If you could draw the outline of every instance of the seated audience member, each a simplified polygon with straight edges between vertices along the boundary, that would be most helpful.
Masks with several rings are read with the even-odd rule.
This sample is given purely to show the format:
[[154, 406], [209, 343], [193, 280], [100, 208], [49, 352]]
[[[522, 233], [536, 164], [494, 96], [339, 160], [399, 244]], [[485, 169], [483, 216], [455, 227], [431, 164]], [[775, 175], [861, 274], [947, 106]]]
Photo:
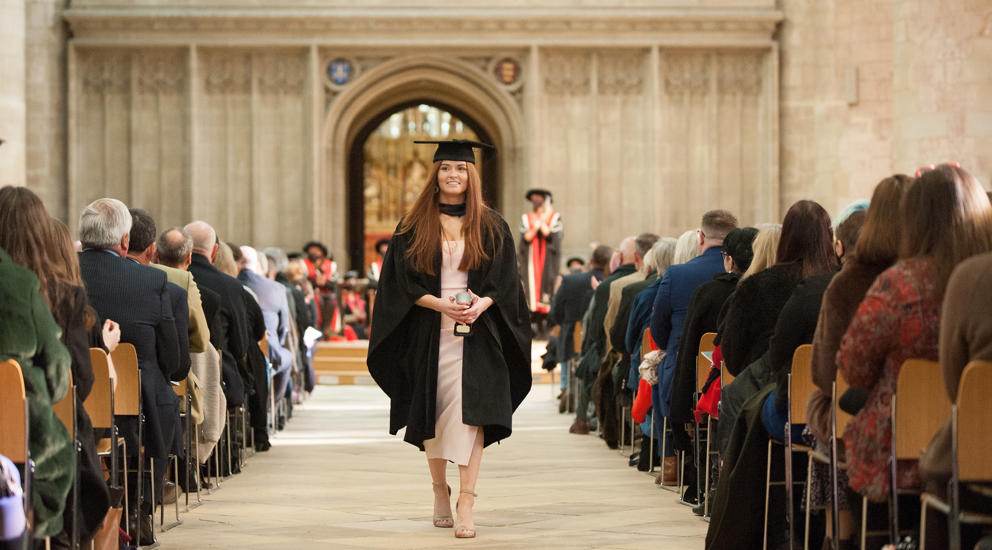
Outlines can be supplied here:
[[869, 201], [863, 200], [859, 200], [844, 208], [834, 219], [833, 225], [834, 235], [834, 247], [837, 257], [843, 262], [848, 253], [852, 251], [856, 243], [856, 232], [853, 228], [860, 228], [864, 223], [866, 212], [870, 205]]
[[681, 235], [677, 240], [673, 258], [672, 265], [678, 265], [686, 263], [700, 254], [698, 242], [699, 237], [698, 230], [688, 230]]
[[269, 358], [272, 362], [273, 376], [272, 388], [273, 394], [278, 399], [285, 395], [290, 383], [290, 375], [293, 369], [294, 361], [293, 355], [287, 348], [287, 338], [291, 321], [285, 288], [280, 284], [266, 278], [258, 273], [258, 255], [256, 250], [247, 246], [241, 246], [240, 272], [237, 279], [255, 294], [261, 311], [268, 340]]
[[192, 261], [193, 241], [188, 231], [181, 227], [174, 227], [162, 233], [156, 242], [157, 268], [167, 268], [166, 274], [177, 272], [180, 276], [172, 275], [181, 281], [183, 273], [190, 277], [189, 288], [196, 293], [202, 311], [204, 326], [208, 329], [200, 336], [206, 338], [203, 352], [195, 352], [192, 335], [190, 340], [191, 356], [191, 371], [188, 388], [198, 401], [201, 417], [198, 423], [197, 438], [198, 456], [203, 463], [208, 460], [216, 444], [220, 440], [226, 420], [227, 402], [223, 392], [223, 380], [221, 368], [221, 353], [211, 341], [213, 331], [225, 330], [218, 324], [221, 305], [221, 296], [209, 288], [197, 286], [188, 269]]
[[[741, 274], [749, 268], [753, 255], [752, 244], [758, 232], [757, 228], [745, 227], [732, 230], [724, 240], [722, 255], [724, 269], [696, 290], [689, 305], [681, 339], [673, 382], [670, 417], [674, 426], [693, 422], [694, 396], [696, 390], [696, 366], [700, 340], [704, 333], [717, 332], [719, 315], [726, 301], [734, 291]], [[687, 460], [692, 457], [693, 449], [684, 430], [679, 430], [678, 437], [674, 438], [675, 449], [688, 452]]]
[[[782, 225], [768, 223], [757, 225], [758, 232], [752, 244], [753, 258], [749, 267], [741, 274], [737, 284], [739, 286], [742, 281], [776, 264], [777, 252], [782, 231]], [[721, 316], [721, 325], [723, 319]]]
[[585, 260], [582, 258], [577, 256], [575, 257], [570, 257], [566, 262], [566, 269], [567, 273], [576, 273], [585, 270]]
[[606, 337], [603, 325], [609, 300], [609, 289], [614, 281], [630, 274], [637, 270], [634, 263], [635, 247], [635, 237], [631, 236], [622, 240], [618, 249], [613, 255], [610, 262], [611, 272], [599, 284], [596, 279], [589, 280], [595, 289], [590, 304], [583, 321], [583, 337], [581, 357], [576, 373], [581, 382], [577, 405], [577, 418], [570, 429], [571, 433], [588, 433], [589, 427], [586, 408], [592, 395], [592, 387], [606, 356]]
[[[962, 262], [954, 271], [948, 283], [942, 308], [941, 329], [939, 350], [946, 390], [952, 403], [956, 401], [961, 376], [968, 362], [976, 360], [992, 361], [992, 327], [988, 313], [992, 307], [992, 293], [987, 291], [992, 283], [992, 254], [986, 253]], [[952, 442], [951, 423], [949, 419], [935, 435], [920, 459], [920, 470], [924, 480], [926, 491], [946, 498], [952, 471]], [[932, 510], [927, 530], [927, 547], [943, 548], [948, 546], [947, 517]], [[969, 511], [989, 510], [990, 504], [989, 497], [963, 487], [960, 492], [962, 510]], [[978, 538], [973, 527], [963, 524], [961, 534], [962, 548], [972, 548], [974, 538]], [[976, 544], [975, 549], [984, 547]]]
[[[640, 376], [639, 368], [642, 362], [641, 351], [645, 329], [649, 327], [652, 308], [660, 281], [666, 271], [673, 263], [677, 242], [675, 238], [667, 237], [658, 240], [650, 252], [654, 274], [653, 280], [646, 279], [644, 287], [638, 293], [637, 288], [641, 283], [631, 286], [624, 290], [635, 294], [629, 310], [625, 339], [626, 347], [630, 354], [630, 362], [627, 384], [628, 391], [635, 391], [646, 412], [651, 400], [651, 385]], [[641, 439], [641, 449], [637, 454], [637, 467], [639, 471], [649, 471], [652, 465], [658, 465], [658, 450], [654, 448], [652, 457], [649, 436]], [[650, 420], [637, 418], [640, 423], [643, 435], [650, 436]]]
[[362, 297], [358, 281], [358, 272], [354, 270], [349, 270], [345, 274], [340, 286], [340, 300], [343, 322], [353, 330], [357, 339], [368, 339], [368, 318], [367, 303]]
[[339, 333], [341, 329], [337, 300], [337, 264], [329, 254], [326, 246], [318, 242], [312, 241], [305, 244], [303, 248], [305, 255], [303, 259], [307, 272], [307, 276], [317, 293], [320, 329], [325, 333], [325, 337]]
[[581, 322], [584, 313], [588, 307], [594, 293], [591, 280], [602, 280], [613, 250], [607, 246], [601, 245], [595, 249], [590, 259], [589, 271], [571, 273], [564, 275], [561, 284], [554, 296], [548, 316], [548, 323], [559, 326], [558, 361], [562, 366], [561, 387], [559, 411], [564, 413], [567, 403], [576, 398], [567, 394], [569, 370], [567, 364], [575, 355], [574, 331], [576, 324]]
[[[143, 444], [145, 453], [155, 463], [153, 485], [143, 488], [143, 496], [160, 495], [167, 464], [166, 460], [179, 428], [178, 399], [169, 382], [182, 378], [179, 345], [166, 274], [125, 258], [129, 247], [132, 218], [126, 206], [116, 199], [103, 198], [93, 202], [84, 209], [79, 220], [79, 232], [83, 250], [79, 255], [80, 269], [90, 302], [102, 319], [113, 319], [121, 325], [121, 341], [133, 344], [136, 349], [141, 376], [141, 395], [144, 418], [143, 441], [138, 441], [138, 419], [134, 417], [119, 417], [117, 424], [126, 441], [132, 475], [136, 473], [139, 447]], [[150, 499], [143, 502], [140, 511], [136, 506], [137, 490], [129, 492], [130, 510], [139, 513], [139, 541], [141, 545], [152, 544], [152, 519], [153, 503]], [[136, 476], [128, 483], [132, 489], [137, 481]]]
[[370, 264], [367, 277], [371, 285], [374, 287], [380, 278], [383, 265], [383, 261], [390, 242], [390, 238], [382, 238], [377, 240], [374, 247], [378, 258]]
[[[66, 304], [78, 297], [73, 290], [66, 267], [51, 265], [46, 254], [52, 247], [48, 216], [37, 197], [25, 188], [8, 186], [0, 189], [0, 336], [0, 362], [11, 358], [20, 364], [28, 406], [29, 451], [35, 467], [32, 479], [30, 502], [34, 520], [32, 535], [38, 539], [57, 536], [63, 532], [63, 518], [76, 465], [72, 441], [52, 410], [52, 404], [63, 398], [70, 388], [71, 355], [60, 340], [61, 331], [50, 310], [63, 314]], [[33, 269], [37, 269], [43, 278], [41, 282]]]
[[[212, 345], [220, 351], [224, 394], [227, 406], [232, 408], [244, 405], [246, 393], [256, 385], [255, 372], [246, 364], [246, 355], [249, 348], [249, 326], [241, 282], [214, 266], [213, 261], [218, 258], [221, 246], [212, 227], [204, 221], [195, 221], [184, 227], [193, 240], [191, 262], [188, 268], [199, 288], [211, 290], [220, 297], [220, 306], [215, 327], [210, 332]], [[267, 444], [267, 432], [264, 428], [255, 432], [255, 446]], [[265, 425], [263, 408], [262, 426]], [[263, 386], [268, 381], [262, 380]]]
[[316, 327], [316, 321], [310, 314], [303, 291], [291, 282], [286, 273], [289, 263], [288, 257], [282, 249], [274, 247], [264, 249], [264, 253], [269, 261], [268, 278], [281, 284], [286, 288], [291, 317], [293, 318], [295, 345], [293, 349], [297, 364], [300, 368], [303, 381], [302, 390], [308, 393], [313, 391], [315, 383], [315, 376], [304, 338], [307, 327]]
[[[191, 261], [192, 239], [183, 228], [175, 227], [165, 232], [154, 242], [147, 247], [154, 251], [149, 265], [166, 273], [169, 281], [186, 291], [189, 314], [188, 332], [189, 338], [189, 350], [191, 354], [202, 353], [209, 346], [210, 334], [203, 308], [203, 301], [192, 274], [187, 269]], [[163, 244], [167, 246], [167, 250], [163, 250], [158, 247]], [[136, 209], [132, 209], [133, 216]]]
[[[807, 412], [808, 426], [816, 442], [816, 450], [828, 452], [831, 429], [832, 387], [837, 371], [835, 360], [840, 341], [865, 293], [879, 274], [893, 264], [897, 256], [901, 226], [899, 221], [901, 199], [912, 178], [899, 174], [884, 179], [876, 186], [862, 226], [857, 232], [858, 213], [854, 213], [838, 227], [837, 233], [842, 247], [842, 267], [825, 291], [813, 340], [813, 352], [811, 366], [813, 380], [818, 389], [811, 395]], [[827, 467], [815, 466], [812, 476], [812, 501], [816, 506], [828, 505], [832, 499], [832, 488]], [[839, 522], [841, 544], [847, 544], [853, 532], [853, 524], [846, 489], [839, 492], [838, 508], [842, 511]], [[827, 506], [827, 537], [833, 532], [831, 507]], [[841, 470], [838, 485], [844, 489], [847, 485], [847, 473]], [[838, 450], [843, 452], [843, 445], [839, 445]], [[853, 240], [857, 244], [847, 244]]]
[[723, 450], [733, 428], [738, 413], [745, 402], [767, 384], [776, 380], [772, 365], [768, 364], [766, 354], [779, 314], [798, 283], [807, 277], [835, 271], [839, 263], [833, 248], [833, 241], [829, 215], [818, 203], [803, 200], [794, 204], [785, 216], [773, 266], [741, 280], [736, 290], [727, 303], [727, 311], [720, 328], [720, 345], [726, 369], [737, 378], [723, 388], [719, 410], [717, 448]]
[[[615, 281], [610, 288], [609, 301], [604, 322], [604, 329], [606, 337], [606, 351], [614, 350], [622, 353], [626, 343], [622, 341], [614, 343], [611, 338], [611, 332], [617, 318], [621, 303], [622, 291], [629, 285], [643, 281], [649, 274], [652, 266], [644, 262], [645, 256], [660, 237], [649, 233], [644, 233], [635, 238], [634, 243], [635, 247], [634, 260], [635, 268], [634, 272]], [[623, 321], [626, 325], [627, 318]]]
[[[901, 364], [910, 357], [937, 361], [941, 302], [950, 275], [955, 266], [970, 256], [992, 250], [992, 210], [987, 195], [972, 175], [961, 168], [944, 164], [923, 173], [911, 183], [902, 202], [902, 229], [899, 261], [876, 278], [859, 307], [841, 342], [836, 362], [850, 387], [868, 389], [868, 397], [864, 406], [850, 422], [844, 434], [851, 488], [874, 501], [885, 501], [889, 492], [889, 464], [891, 433], [891, 401]], [[919, 485], [917, 460], [899, 464], [897, 480], [900, 487]]]
[[[179, 346], [179, 359], [180, 363], [174, 371], [173, 379], [177, 381], [187, 378], [190, 367], [190, 351], [189, 336], [191, 331], [190, 326], [192, 317], [189, 307], [190, 302], [187, 291], [182, 287], [172, 282], [169, 272], [162, 270], [165, 274], [169, 282], [166, 286], [171, 302]], [[155, 239], [157, 231], [154, 220], [146, 211], [136, 208], [131, 208], [132, 224], [129, 245], [126, 258], [145, 266], [150, 266], [156, 255]], [[175, 443], [178, 447], [175, 452], [180, 454], [182, 447], [181, 441], [177, 439]], [[202, 304], [196, 303], [200, 308], [202, 314]], [[176, 280], [182, 280], [180, 275]]]
[[[696, 242], [700, 254], [688, 262], [669, 267], [662, 278], [654, 302], [650, 328], [651, 337], [659, 348], [666, 351], [657, 371], [658, 382], [653, 391], [652, 407], [654, 411], [656, 429], [662, 429], [664, 418], [670, 415], [670, 402], [677, 358], [684, 324], [692, 296], [699, 287], [724, 270], [722, 254], [724, 238], [737, 227], [737, 217], [725, 210], [710, 210], [703, 215], [700, 227], [697, 231]], [[663, 475], [665, 483], [674, 483], [677, 477], [675, 456], [666, 456]], [[670, 449], [663, 449], [667, 455]]]
[[218, 241], [218, 251], [212, 263], [216, 268], [224, 274], [236, 279], [240, 269], [235, 254], [236, 249], [239, 258], [240, 256], [240, 249], [236, 246], [232, 247], [228, 242]]

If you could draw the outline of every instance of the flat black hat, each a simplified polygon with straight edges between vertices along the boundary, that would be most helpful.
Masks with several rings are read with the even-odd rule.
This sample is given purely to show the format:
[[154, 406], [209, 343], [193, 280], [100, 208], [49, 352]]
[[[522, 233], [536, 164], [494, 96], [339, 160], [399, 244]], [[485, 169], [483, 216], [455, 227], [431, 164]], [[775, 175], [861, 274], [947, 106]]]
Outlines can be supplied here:
[[532, 195], [538, 194], [543, 196], [549, 199], [552, 198], [552, 194], [549, 190], [541, 189], [534, 188], [536, 189], [531, 189], [526, 192], [525, 197], [528, 200], [530, 200]]
[[468, 140], [455, 139], [453, 140], [440, 141], [426, 140], [413, 142], [419, 144], [434, 144], [439, 145], [432, 161], [436, 162], [444, 160], [469, 162], [475, 164], [474, 148], [495, 150], [493, 146], [479, 142]]

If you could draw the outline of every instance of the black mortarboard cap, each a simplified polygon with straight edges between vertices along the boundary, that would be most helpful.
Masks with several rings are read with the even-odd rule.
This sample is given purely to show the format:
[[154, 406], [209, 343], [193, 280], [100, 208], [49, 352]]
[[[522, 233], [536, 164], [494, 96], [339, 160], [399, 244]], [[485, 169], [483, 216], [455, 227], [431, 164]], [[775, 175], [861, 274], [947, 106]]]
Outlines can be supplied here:
[[541, 189], [534, 188], [536, 189], [531, 189], [526, 192], [525, 197], [528, 200], [530, 200], [532, 195], [538, 194], [543, 196], [549, 199], [552, 198], [552, 194], [549, 190]]
[[474, 148], [487, 149], [494, 150], [493, 146], [475, 141], [467, 140], [455, 139], [453, 140], [440, 141], [426, 140], [413, 142], [419, 144], [435, 144], [438, 146], [433, 159], [434, 162], [445, 160], [475, 163]]

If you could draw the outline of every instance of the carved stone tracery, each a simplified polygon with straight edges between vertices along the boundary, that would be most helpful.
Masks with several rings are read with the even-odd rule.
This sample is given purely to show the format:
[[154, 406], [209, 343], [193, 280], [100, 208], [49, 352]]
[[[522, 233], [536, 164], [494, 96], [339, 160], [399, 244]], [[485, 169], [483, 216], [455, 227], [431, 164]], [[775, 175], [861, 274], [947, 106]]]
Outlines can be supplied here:
[[80, 68], [83, 92], [90, 94], [127, 94], [130, 90], [130, 73], [131, 65], [130, 54], [118, 51], [106, 51], [94, 50], [80, 54]]
[[550, 95], [588, 95], [591, 90], [591, 54], [583, 52], [557, 52], [547, 54], [542, 61], [542, 69], [544, 73], [543, 82], [544, 92]]
[[209, 94], [249, 94], [251, 90], [251, 60], [249, 52], [236, 52], [214, 51], [203, 53], [204, 83], [204, 91]]
[[260, 93], [276, 95], [297, 95], [302, 93], [306, 72], [306, 66], [303, 56], [297, 53], [266, 53], [257, 55], [258, 70], [258, 85]]
[[136, 85], [138, 93], [151, 95], [160, 94], [179, 94], [184, 90], [186, 83], [187, 68], [184, 53], [177, 51], [144, 51], [137, 54], [134, 58], [134, 69], [136, 73]]
[[597, 79], [598, 93], [602, 95], [638, 95], [642, 93], [644, 85], [644, 68], [645, 52], [624, 52], [622, 53], [613, 53], [599, 54], [597, 72]]
[[705, 52], [695, 51], [685, 52], [679, 51], [663, 52], [663, 70], [665, 91], [670, 96], [686, 94], [691, 95], [703, 95], [709, 92], [711, 81], [711, 55]]
[[742, 53], [740, 54], [723, 54], [719, 56], [719, 65], [718, 88], [721, 94], [741, 93], [745, 95], [760, 95], [762, 84], [762, 55], [758, 53]]

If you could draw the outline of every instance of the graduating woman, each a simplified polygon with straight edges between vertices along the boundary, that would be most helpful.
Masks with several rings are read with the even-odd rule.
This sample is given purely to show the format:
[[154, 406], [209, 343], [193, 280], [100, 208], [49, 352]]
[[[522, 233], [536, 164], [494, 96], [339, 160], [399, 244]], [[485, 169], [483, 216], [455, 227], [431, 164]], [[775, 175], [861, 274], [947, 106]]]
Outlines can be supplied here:
[[483, 448], [510, 436], [512, 414], [531, 388], [529, 312], [518, 274], [513, 236], [504, 220], [484, 203], [473, 148], [490, 146], [475, 142], [456, 140], [436, 143], [438, 147], [427, 184], [397, 228], [384, 259], [372, 324], [368, 360], [369, 372], [391, 400], [390, 434], [406, 427], [404, 440], [426, 451], [434, 492], [434, 526], [451, 528], [454, 524], [446, 475], [447, 461], [458, 465], [460, 480], [455, 537], [475, 537], [472, 509]]

